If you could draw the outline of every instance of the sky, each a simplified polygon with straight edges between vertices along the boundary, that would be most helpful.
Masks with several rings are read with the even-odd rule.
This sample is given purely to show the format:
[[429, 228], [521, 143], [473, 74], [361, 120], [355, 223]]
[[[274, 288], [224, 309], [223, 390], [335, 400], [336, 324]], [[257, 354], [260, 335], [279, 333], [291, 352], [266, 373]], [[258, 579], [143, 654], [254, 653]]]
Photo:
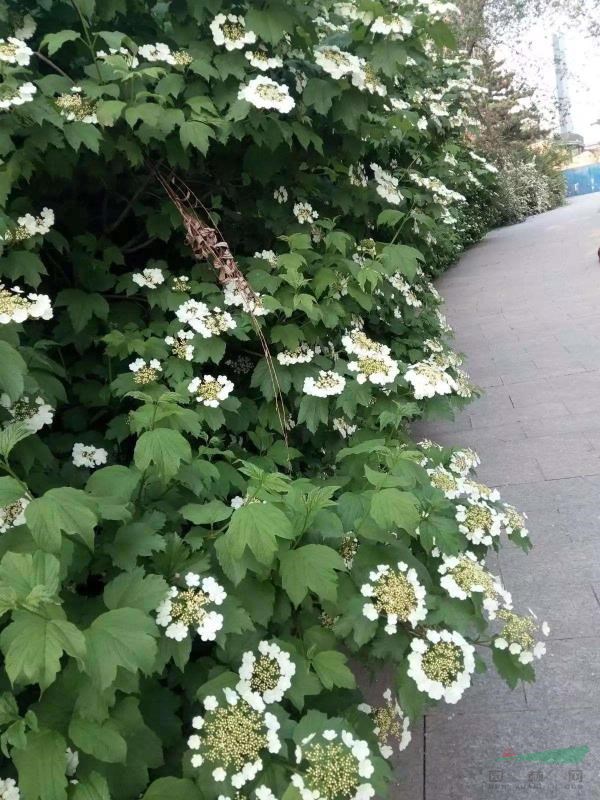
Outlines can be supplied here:
[[555, 104], [556, 100], [552, 41], [553, 33], [562, 33], [567, 71], [566, 79], [570, 98], [574, 132], [581, 134], [587, 144], [600, 143], [600, 125], [592, 124], [600, 119], [600, 39], [593, 39], [587, 34], [585, 29], [570, 25], [568, 29], [559, 24], [553, 25], [546, 20], [530, 23], [518, 38], [511, 37], [510, 41], [499, 47], [499, 55], [504, 58], [507, 68], [514, 70], [536, 89], [536, 99], [546, 114], [549, 122], [557, 128], [558, 124]]

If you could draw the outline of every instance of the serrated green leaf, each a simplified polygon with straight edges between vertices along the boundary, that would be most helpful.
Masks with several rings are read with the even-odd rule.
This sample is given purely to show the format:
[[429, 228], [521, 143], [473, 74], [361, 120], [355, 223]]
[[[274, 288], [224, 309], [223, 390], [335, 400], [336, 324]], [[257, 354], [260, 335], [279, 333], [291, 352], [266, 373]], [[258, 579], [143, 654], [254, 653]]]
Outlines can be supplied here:
[[371, 502], [370, 514], [377, 524], [386, 529], [398, 527], [410, 532], [414, 532], [419, 524], [421, 518], [417, 499], [413, 494], [393, 488], [387, 488], [374, 493]]
[[11, 757], [17, 769], [18, 775], [18, 785], [24, 799], [31, 800], [67, 800], [67, 779], [65, 771], [65, 755], [67, 744], [64, 739], [58, 732], [50, 730], [41, 730], [28, 733], [25, 748], [13, 748]]
[[165, 777], [167, 778], [161, 778], [153, 782], [143, 796], [142, 800], [175, 800], [202, 800], [203, 796], [195, 783], [189, 779], [183, 778]]
[[318, 652], [313, 658], [311, 662], [321, 682], [326, 689], [331, 689], [336, 686], [351, 689], [356, 687], [356, 681], [354, 675], [347, 665], [347, 660], [343, 653], [332, 650]]
[[336, 570], [345, 570], [344, 561], [336, 551], [324, 545], [314, 544], [309, 544], [299, 548], [287, 551], [282, 554], [280, 560], [282, 586], [294, 604], [298, 606], [310, 591], [314, 592], [321, 599], [333, 601], [336, 597], [338, 580]]
[[27, 370], [27, 365], [15, 348], [11, 346], [8, 342], [0, 340], [0, 389], [7, 394], [13, 401], [19, 399], [24, 390], [24, 376]]
[[73, 800], [111, 800], [108, 785], [106, 779], [97, 772], [93, 772], [87, 777], [78, 781], [73, 794]]
[[191, 503], [184, 506], [180, 511], [181, 515], [186, 519], [197, 525], [208, 525], [214, 523], [223, 521], [229, 518], [233, 512], [232, 508], [219, 500], [212, 500], [202, 505]]
[[134, 459], [137, 469], [144, 470], [153, 465], [162, 478], [167, 479], [176, 474], [182, 462], [190, 462], [192, 457], [190, 445], [186, 439], [177, 431], [165, 428], [157, 428], [157, 429], [145, 432], [137, 441], [134, 453]]
[[162, 576], [153, 574], [147, 575], [141, 567], [130, 572], [122, 573], [106, 585], [104, 592], [104, 602], [109, 609], [124, 608], [134, 608], [148, 612], [153, 611], [168, 594], [169, 586]]
[[45, 35], [40, 45], [40, 48], [47, 47], [49, 56], [51, 56], [55, 53], [66, 43], [70, 41], [75, 41], [80, 39], [80, 35], [77, 31], [65, 29], [56, 33], [50, 33]]
[[49, 490], [41, 497], [33, 500], [26, 508], [25, 515], [30, 532], [37, 545], [48, 552], [58, 552], [61, 547], [61, 533], [80, 538], [89, 549], [93, 549], [94, 528], [97, 522], [97, 516], [93, 509], [95, 505], [93, 499], [80, 490], [68, 487]]
[[293, 535], [291, 522], [281, 510], [270, 504], [257, 502], [248, 504], [236, 510], [233, 514], [226, 534], [221, 538], [226, 544], [233, 558], [240, 559], [247, 548], [260, 563], [268, 565], [272, 563], [278, 548], [277, 538], [290, 539]]
[[84, 719], [80, 717], [74, 717], [69, 726], [69, 737], [77, 748], [101, 761], [111, 763], [125, 763], [127, 754], [127, 743], [119, 732], [115, 723], [110, 720], [102, 723], [88, 719]]

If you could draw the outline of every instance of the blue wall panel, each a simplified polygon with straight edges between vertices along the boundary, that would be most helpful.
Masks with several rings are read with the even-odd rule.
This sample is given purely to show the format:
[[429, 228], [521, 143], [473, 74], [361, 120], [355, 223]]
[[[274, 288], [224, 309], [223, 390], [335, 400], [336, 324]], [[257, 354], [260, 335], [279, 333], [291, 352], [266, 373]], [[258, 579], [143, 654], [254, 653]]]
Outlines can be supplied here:
[[581, 195], [600, 191], [600, 164], [593, 164], [591, 165], [564, 170], [564, 174], [567, 186], [567, 195], [572, 196]]

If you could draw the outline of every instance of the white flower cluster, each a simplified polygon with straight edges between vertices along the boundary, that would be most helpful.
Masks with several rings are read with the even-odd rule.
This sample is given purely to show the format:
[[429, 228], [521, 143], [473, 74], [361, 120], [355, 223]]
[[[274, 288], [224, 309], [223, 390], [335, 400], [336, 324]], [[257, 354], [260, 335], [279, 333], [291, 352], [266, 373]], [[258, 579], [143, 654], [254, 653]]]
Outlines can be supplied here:
[[450, 394], [457, 390], [457, 384], [453, 377], [443, 368], [434, 364], [429, 361], [422, 361], [411, 365], [405, 373], [403, 377], [412, 386], [415, 399], [433, 398], [436, 395], [443, 395]]
[[409, 19], [398, 14], [389, 14], [384, 16], [380, 16], [376, 18], [371, 26], [371, 32], [375, 34], [382, 34], [388, 36], [393, 33], [393, 38], [401, 38], [411, 33], [413, 28], [412, 23]]
[[337, 431], [343, 438], [347, 438], [353, 435], [357, 431], [357, 426], [352, 424], [348, 421], [343, 418], [333, 418], [332, 425], [333, 429]]
[[366, 741], [357, 739], [349, 730], [343, 730], [339, 733], [331, 728], [319, 734], [313, 733], [305, 737], [295, 751], [296, 763], [304, 771], [294, 773], [291, 779], [292, 783], [300, 793], [302, 800], [327, 800], [342, 796], [347, 800], [368, 800], [375, 795], [375, 789], [368, 781], [374, 771], [369, 745]]
[[144, 268], [141, 273], [134, 273], [132, 276], [132, 281], [141, 287], [145, 287], [153, 290], [163, 283], [165, 279], [164, 274], [160, 268]]
[[414, 638], [411, 642], [411, 651], [408, 657], [408, 676], [414, 680], [419, 690], [435, 700], [444, 699], [447, 703], [456, 704], [471, 683], [471, 676], [475, 669], [474, 648], [457, 631], [439, 630], [427, 630], [424, 639]]
[[34, 51], [20, 39], [15, 37], [9, 37], [6, 39], [0, 39], [0, 62], [22, 66], [27, 66]]
[[357, 87], [360, 91], [365, 91], [383, 97], [387, 95], [387, 88], [379, 79], [376, 71], [373, 66], [364, 59], [359, 59], [359, 66], [358, 70], [354, 71], [351, 76], [352, 84]]
[[194, 338], [193, 332], [182, 329], [177, 332], [176, 336], [169, 335], [165, 337], [165, 343], [171, 347], [171, 351], [174, 356], [183, 360], [192, 361], [194, 354], [195, 346], [189, 342]]
[[39, 432], [43, 426], [52, 424], [54, 415], [54, 409], [39, 396], [34, 400], [30, 400], [28, 396], [24, 396], [13, 403], [7, 393], [0, 395], [0, 405], [7, 409], [13, 420], [21, 422], [33, 433]]
[[319, 66], [333, 78], [338, 79], [357, 71], [361, 69], [359, 58], [346, 51], [342, 51], [338, 46], [328, 46], [319, 48], [315, 52], [315, 62]]
[[265, 705], [281, 702], [286, 691], [291, 687], [292, 679], [296, 671], [296, 666], [291, 660], [289, 654], [283, 650], [274, 642], [261, 641], [258, 646], [258, 655], [251, 651], [247, 651], [243, 654], [239, 674], [240, 680], [236, 686], [236, 690], [242, 698], [254, 709], [260, 711], [264, 710]]
[[188, 391], [195, 396], [197, 402], [209, 407], [216, 408], [226, 399], [234, 388], [234, 384], [222, 374], [216, 378], [209, 375], [204, 376], [194, 378], [188, 385]]
[[3, 240], [12, 242], [25, 240], [36, 235], [47, 235], [55, 223], [55, 215], [53, 210], [45, 206], [37, 217], [29, 213], [22, 216], [17, 219], [17, 228], [8, 232], [5, 236]]
[[46, 295], [31, 293], [25, 295], [18, 286], [8, 289], [0, 283], [0, 324], [7, 324], [13, 322], [22, 323], [29, 319], [37, 319], [50, 320], [53, 315], [50, 298]]
[[278, 265], [278, 257], [276, 253], [272, 250], [268, 250], [264, 250], [255, 252], [253, 257], [262, 260], [267, 261], [270, 265], [274, 267]]
[[154, 44], [146, 44], [139, 47], [137, 53], [140, 58], [149, 62], [163, 62], [174, 66], [177, 63], [174, 55], [167, 44], [158, 42]]
[[69, 93], [65, 93], [58, 96], [54, 102], [60, 114], [68, 121], [76, 121], [88, 124], [96, 124], [98, 121], [96, 114], [96, 103], [82, 95], [82, 89], [78, 86], [73, 86]]
[[126, 48], [124, 47], [119, 47], [118, 49], [110, 47], [108, 52], [100, 50], [96, 52], [96, 57], [101, 60], [106, 60], [113, 56], [118, 56], [124, 59], [128, 67], [135, 69], [139, 64], [139, 60], [136, 55]]
[[423, 306], [422, 301], [417, 296], [414, 290], [407, 281], [404, 276], [397, 272], [390, 276], [388, 276], [388, 280], [392, 287], [401, 294], [407, 305], [417, 309]]
[[278, 68], [283, 66], [283, 61], [280, 57], [274, 56], [270, 56], [266, 50], [260, 48], [255, 51], [245, 51], [245, 58], [249, 61], [250, 65], [262, 71]]
[[492, 544], [494, 539], [500, 536], [503, 518], [497, 510], [484, 501], [478, 501], [467, 499], [466, 505], [456, 505], [455, 516], [459, 529], [469, 541], [476, 545], [483, 544], [488, 546]]
[[257, 293], [249, 294], [244, 288], [239, 286], [237, 280], [231, 280], [224, 287], [224, 295], [223, 299], [226, 306], [232, 306], [241, 307], [243, 311], [258, 317], [266, 315], [268, 311], [263, 304], [261, 295]]
[[256, 34], [246, 28], [245, 21], [242, 16], [231, 14], [218, 14], [212, 21], [209, 27], [212, 34], [214, 43], [219, 46], [225, 46], [226, 50], [231, 51], [238, 49], [242, 49], [248, 44], [254, 44], [256, 41]]
[[210, 338], [236, 328], [237, 325], [230, 313], [215, 306], [211, 311], [205, 303], [191, 299], [182, 304], [176, 311], [176, 316], [181, 322], [189, 325], [193, 330], [204, 338]]
[[359, 384], [363, 384], [367, 381], [375, 385], [382, 385], [389, 384], [394, 382], [399, 373], [399, 369], [398, 362], [387, 355], [383, 354], [376, 356], [370, 356], [362, 357], [355, 361], [349, 362], [348, 367], [349, 370], [357, 373], [356, 377]]
[[266, 76], [257, 76], [251, 80], [245, 85], [241, 86], [238, 93], [238, 99], [245, 100], [255, 107], [261, 109], [274, 109], [282, 113], [288, 113], [295, 107], [295, 102], [289, 93], [288, 87], [284, 84], [279, 83]]
[[455, 450], [450, 458], [449, 467], [452, 471], [462, 476], [466, 476], [469, 472], [479, 466], [481, 462], [477, 453], [470, 448], [464, 448], [466, 449]]
[[409, 568], [405, 562], [398, 562], [397, 567], [393, 569], [388, 565], [381, 564], [369, 573], [369, 581], [361, 586], [361, 595], [372, 600], [363, 604], [363, 614], [368, 620], [376, 621], [380, 615], [386, 618], [385, 632], [391, 635], [397, 632], [398, 622], [409, 622], [413, 628], [426, 617], [427, 613], [425, 598], [426, 594], [425, 589], [420, 583], [415, 568]]
[[159, 626], [166, 628], [165, 635], [177, 641], [182, 641], [194, 630], [203, 641], [213, 641], [223, 625], [223, 615], [215, 611], [213, 607], [222, 605], [227, 596], [222, 586], [212, 577], [201, 578], [197, 573], [190, 572], [185, 575], [185, 590], [172, 585], [167, 596], [156, 609], [156, 621]]
[[304, 380], [303, 389], [304, 393], [312, 396], [321, 397], [326, 397], [338, 395], [343, 391], [346, 383], [345, 378], [334, 371], [320, 370], [317, 378], [308, 377]]
[[442, 562], [438, 568], [438, 572], [441, 576], [440, 584], [448, 593], [450, 597], [462, 600], [469, 598], [475, 593], [483, 594], [483, 607], [488, 613], [490, 619], [495, 619], [500, 605], [507, 609], [512, 609], [512, 598], [510, 593], [504, 589], [499, 578], [491, 574], [485, 569], [483, 561], [479, 561], [476, 555], [468, 550], [458, 556], [442, 555]]
[[364, 168], [360, 163], [356, 164], [351, 164], [348, 169], [348, 173], [350, 184], [357, 187], [366, 187], [368, 184], [368, 177]]
[[17, 107], [32, 101], [37, 91], [37, 87], [32, 82], [25, 82], [16, 89], [12, 89], [4, 87], [0, 90], [0, 108], [5, 110], [13, 107]]
[[384, 705], [375, 708], [365, 703], [360, 703], [357, 709], [373, 717], [374, 732], [378, 740], [380, 753], [385, 759], [393, 757], [394, 749], [390, 743], [396, 741], [399, 753], [405, 749], [413, 738], [410, 729], [410, 720], [404, 713], [397, 700], [392, 698], [392, 692], [390, 687], [383, 692]]
[[26, 523], [25, 514], [25, 510], [30, 501], [28, 497], [22, 497], [11, 503], [0, 508], [0, 533], [3, 533], [12, 528]]
[[107, 462], [108, 454], [104, 448], [97, 448], [91, 445], [86, 445], [83, 443], [75, 443], [72, 450], [72, 461], [75, 467], [94, 468]]
[[162, 373], [162, 367], [158, 359], [152, 359], [147, 363], [143, 358], [138, 358], [129, 364], [130, 371], [134, 373], [133, 379], [136, 384], [145, 385], [153, 382], [157, 380], [161, 371]]
[[264, 767], [262, 756], [266, 752], [277, 754], [281, 749], [281, 741], [278, 734], [280, 723], [270, 711], [253, 709], [235, 690], [224, 688], [221, 702], [214, 696], [208, 696], [203, 701], [205, 713], [192, 718], [192, 727], [198, 732], [191, 735], [188, 740], [188, 746], [193, 752], [191, 763], [196, 769], [207, 763], [213, 767], [212, 776], [214, 781], [220, 783], [226, 781], [237, 790], [253, 779]]
[[503, 522], [507, 535], [510, 536], [517, 533], [521, 538], [525, 538], [528, 536], [529, 532], [526, 526], [527, 514], [518, 512], [511, 504], [504, 503], [503, 518]]
[[296, 202], [293, 207], [293, 213], [297, 220], [301, 224], [313, 224], [319, 216], [318, 214], [309, 203], [303, 202]]
[[376, 184], [376, 191], [379, 195], [390, 203], [397, 205], [401, 204], [403, 197], [402, 193], [398, 190], [398, 179], [389, 172], [384, 169], [376, 163], [371, 163], [371, 168], [373, 171]]
[[[508, 609], [503, 609], [498, 612], [498, 617], [502, 619], [504, 623], [501, 633], [494, 638], [493, 645], [496, 649], [507, 650], [513, 655], [518, 656], [519, 663], [526, 664], [530, 663], [535, 659], [539, 659], [546, 653], [546, 644], [542, 641], [536, 641], [539, 634], [537, 618], [532, 612], [530, 617], [520, 616]], [[547, 622], [543, 622], [540, 629], [543, 636], [547, 637], [551, 631]]]
[[457, 499], [464, 491], [464, 482], [462, 476], [453, 473], [440, 464], [432, 468], [427, 470], [432, 486], [443, 492], [446, 498], [451, 499]]
[[7, 778], [5, 779], [0, 779], [0, 800], [20, 800], [20, 791], [15, 781], [11, 778]]
[[273, 195], [274, 199], [280, 204], [284, 204], [288, 199], [288, 192], [285, 186], [282, 185], [274, 190]]
[[428, 177], [422, 176], [412, 170], [409, 174], [410, 179], [417, 185], [432, 192], [434, 201], [443, 205], [453, 202], [466, 202], [466, 198], [461, 194], [452, 190], [447, 187], [436, 177]]
[[372, 357], [389, 356], [391, 349], [387, 346], [377, 342], [367, 336], [361, 328], [356, 328], [345, 333], [341, 340], [344, 348], [349, 355], [355, 355], [362, 358]]
[[277, 354], [277, 359], [281, 365], [288, 366], [303, 363], [310, 363], [314, 357], [315, 351], [303, 343], [293, 351], [287, 350]]

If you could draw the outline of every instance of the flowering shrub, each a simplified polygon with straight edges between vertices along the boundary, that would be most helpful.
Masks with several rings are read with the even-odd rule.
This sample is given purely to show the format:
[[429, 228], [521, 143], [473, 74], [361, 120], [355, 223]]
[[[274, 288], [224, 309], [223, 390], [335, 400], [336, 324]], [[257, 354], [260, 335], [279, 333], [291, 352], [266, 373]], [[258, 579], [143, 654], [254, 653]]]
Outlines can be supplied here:
[[[42, 0], [20, 18], [21, 4], [2, 2], [0, 196], [3, 203], [0, 310], [0, 599], [1, 603], [0, 794], [11, 800], [221, 798], [336, 800], [384, 796], [391, 779], [390, 754], [410, 741], [410, 726], [430, 700], [456, 703], [485, 665], [483, 647], [510, 684], [534, 678], [530, 662], [544, 651], [536, 620], [513, 612], [511, 597], [483, 559], [505, 539], [528, 549], [525, 519], [472, 476], [477, 454], [410, 441], [408, 422], [427, 413], [450, 414], [475, 392], [450, 345], [438, 294], [428, 279], [429, 261], [452, 233], [465, 188], [492, 173], [463, 143], [471, 85], [470, 65], [448, 54], [450, 6], [431, 0], [386, 8], [378, 2], [298, 5], [284, 0], [239, 5]], [[390, 666], [390, 684], [379, 707], [362, 704], [350, 657], [374, 671]]]

